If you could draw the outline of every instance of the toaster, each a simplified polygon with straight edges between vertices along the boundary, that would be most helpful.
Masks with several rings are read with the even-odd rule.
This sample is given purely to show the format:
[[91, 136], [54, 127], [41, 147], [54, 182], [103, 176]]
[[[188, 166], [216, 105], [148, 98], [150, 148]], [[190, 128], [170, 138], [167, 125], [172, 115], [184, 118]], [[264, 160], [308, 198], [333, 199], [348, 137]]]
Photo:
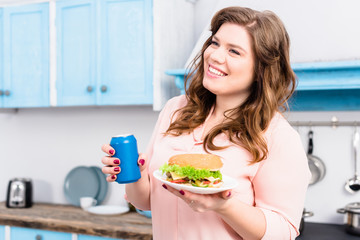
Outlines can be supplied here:
[[9, 208], [28, 208], [32, 206], [32, 183], [31, 179], [27, 178], [14, 178], [9, 181], [8, 187], [7, 194], [6, 206]]

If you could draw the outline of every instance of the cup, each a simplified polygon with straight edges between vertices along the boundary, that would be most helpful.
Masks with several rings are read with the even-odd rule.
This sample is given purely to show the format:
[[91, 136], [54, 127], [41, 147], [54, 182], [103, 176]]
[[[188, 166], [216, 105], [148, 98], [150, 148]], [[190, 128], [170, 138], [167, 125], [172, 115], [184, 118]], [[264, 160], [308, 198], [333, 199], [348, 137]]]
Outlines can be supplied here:
[[97, 204], [97, 200], [92, 197], [81, 197], [80, 200], [80, 205], [82, 209], [87, 209], [91, 207], [96, 205]]

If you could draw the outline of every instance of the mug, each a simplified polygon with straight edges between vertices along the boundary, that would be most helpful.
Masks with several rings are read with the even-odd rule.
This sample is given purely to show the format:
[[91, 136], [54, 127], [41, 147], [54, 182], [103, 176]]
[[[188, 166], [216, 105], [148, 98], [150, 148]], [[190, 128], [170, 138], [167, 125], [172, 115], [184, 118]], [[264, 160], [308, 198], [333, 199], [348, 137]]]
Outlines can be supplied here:
[[96, 205], [97, 204], [97, 200], [92, 197], [81, 197], [80, 200], [80, 205], [82, 209], [87, 209], [91, 207]]

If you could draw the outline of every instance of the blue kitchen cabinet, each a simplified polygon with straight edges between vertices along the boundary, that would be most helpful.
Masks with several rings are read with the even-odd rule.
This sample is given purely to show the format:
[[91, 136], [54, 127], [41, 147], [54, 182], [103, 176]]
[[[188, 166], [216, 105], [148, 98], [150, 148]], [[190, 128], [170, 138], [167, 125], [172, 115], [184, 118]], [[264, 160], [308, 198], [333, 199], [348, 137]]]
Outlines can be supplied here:
[[57, 41], [57, 78], [56, 82], [57, 94], [57, 106], [92, 105], [118, 105], [141, 104], [152, 104], [152, 98], [152, 1], [146, 0], [79, 0], [75, 1], [61, 0], [56, 2], [56, 13], [57, 19], [56, 23]]
[[1, 225], [0, 226], [0, 239], [5, 239], [5, 226]]
[[83, 235], [78, 235], [78, 240], [122, 240], [117, 238], [115, 239], [116, 238], [101, 237], [97, 236]]
[[92, 105], [96, 104], [95, 92], [96, 88], [96, 75], [97, 71], [96, 60], [96, 0], [85, 0], [69, 1], [64, 0], [56, 2], [56, 11], [57, 51], [57, 78], [56, 82], [57, 98], [57, 106], [82, 105]]
[[33, 240], [37, 239], [48, 240], [72, 240], [72, 235], [71, 233], [59, 232], [43, 230], [27, 228], [15, 227], [11, 227], [10, 230], [10, 240]]
[[49, 106], [49, 3], [42, 3], [40, 4], [31, 4], [19, 6], [6, 7], [2, 8], [0, 32], [1, 30], [0, 68], [1, 72], [0, 81], [0, 89], [2, 92], [1, 96], [0, 107], [10, 108], [25, 107], [32, 107]]
[[[353, 61], [316, 62], [304, 63], [295, 63], [291, 65], [299, 81], [294, 94], [289, 100], [290, 110], [293, 111], [347, 111], [360, 110], [360, 60], [355, 60]], [[184, 80], [189, 73], [189, 69], [172, 69], [165, 71], [167, 75], [174, 76], [175, 85], [180, 89], [181, 94], [185, 94], [184, 84]]]
[[100, 67], [99, 84], [100, 88], [108, 88], [104, 93], [98, 91], [98, 104], [102, 105], [125, 104], [152, 104], [152, 68], [153, 70], [152, 57], [152, 1], [148, 0], [134, 0], [130, 1], [118, 0], [101, 0], [100, 35], [101, 47], [100, 52], [101, 56], [99, 60]]

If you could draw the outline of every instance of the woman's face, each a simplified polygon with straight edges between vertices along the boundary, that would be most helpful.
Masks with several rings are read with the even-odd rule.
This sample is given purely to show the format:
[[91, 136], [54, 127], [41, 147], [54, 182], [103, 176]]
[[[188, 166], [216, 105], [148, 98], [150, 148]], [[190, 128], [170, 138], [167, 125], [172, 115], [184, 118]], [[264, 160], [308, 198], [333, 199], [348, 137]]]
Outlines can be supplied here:
[[253, 81], [254, 62], [254, 58], [251, 47], [251, 39], [245, 28], [239, 25], [231, 23], [224, 23], [219, 29], [212, 39], [211, 45], [204, 51], [204, 74], [203, 83], [204, 87], [216, 95], [218, 99], [220, 97], [230, 100], [235, 104], [241, 104], [248, 96], [250, 92], [250, 87]]

